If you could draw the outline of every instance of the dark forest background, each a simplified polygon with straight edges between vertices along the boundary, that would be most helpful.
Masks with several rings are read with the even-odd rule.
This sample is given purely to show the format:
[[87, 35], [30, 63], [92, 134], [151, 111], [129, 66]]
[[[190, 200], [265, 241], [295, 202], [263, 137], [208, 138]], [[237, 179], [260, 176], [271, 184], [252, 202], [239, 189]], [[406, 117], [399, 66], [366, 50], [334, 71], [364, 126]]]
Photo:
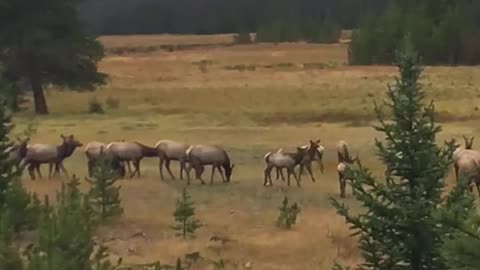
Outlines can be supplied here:
[[426, 64], [480, 64], [480, 0], [122, 0], [88, 0], [80, 6], [81, 15], [88, 23], [90, 32], [97, 35], [118, 34], [146, 34], [169, 33], [193, 34], [237, 33], [246, 38], [246, 43], [250, 42], [247, 32], [257, 32], [257, 41], [264, 42], [304, 41], [322, 43], [337, 43], [341, 29], [354, 29], [352, 40], [349, 50], [349, 63], [354, 64], [391, 64], [395, 56], [395, 51], [403, 38], [408, 33], [413, 43], [422, 56]]
[[91, 31], [96, 34], [134, 34], [175, 33], [196, 34], [229, 33], [243, 31], [256, 32], [260, 26], [279, 21], [285, 21], [290, 24], [299, 25], [314, 22], [321, 23], [328, 20], [346, 29], [357, 27], [363, 17], [369, 15], [379, 15], [386, 6], [387, 0], [87, 0], [81, 7], [81, 14], [89, 23]]

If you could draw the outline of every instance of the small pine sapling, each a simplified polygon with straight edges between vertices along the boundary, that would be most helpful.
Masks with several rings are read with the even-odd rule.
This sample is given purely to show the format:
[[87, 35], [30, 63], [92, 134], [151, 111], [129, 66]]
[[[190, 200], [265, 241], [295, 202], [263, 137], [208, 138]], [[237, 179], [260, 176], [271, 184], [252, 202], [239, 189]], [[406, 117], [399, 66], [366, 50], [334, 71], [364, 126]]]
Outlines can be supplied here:
[[74, 176], [67, 185], [63, 185], [61, 189], [57, 194], [56, 207], [48, 211], [43, 211], [39, 220], [38, 235], [38, 239], [29, 257], [27, 270], [82, 270], [86, 269], [113, 270], [122, 262], [120, 260], [116, 266], [107, 260], [108, 255], [104, 247], [95, 248], [93, 239], [95, 233], [96, 225], [94, 218], [94, 213], [89, 203], [88, 197], [80, 192], [79, 187], [79, 179]]
[[289, 202], [287, 197], [285, 195], [285, 197], [280, 208], [279, 209], [279, 216], [277, 220], [277, 226], [285, 228], [290, 230], [296, 223], [298, 214], [302, 211], [301, 210], [296, 202], [293, 205], [289, 206]]
[[118, 178], [117, 178], [107, 159], [100, 159], [96, 164], [93, 173], [93, 179], [86, 178], [86, 181], [92, 186], [88, 194], [91, 205], [101, 221], [107, 220], [107, 218], [119, 216], [123, 213], [123, 208], [121, 207], [120, 192], [120, 186], [114, 186]]
[[194, 202], [191, 201], [191, 198], [186, 189], [184, 187], [181, 198], [178, 199], [176, 203], [176, 208], [173, 214], [174, 218], [178, 225], [173, 226], [174, 229], [179, 232], [177, 235], [182, 236], [184, 240], [188, 235], [193, 235], [197, 229], [198, 229], [202, 226], [200, 222], [194, 218], [195, 213]]

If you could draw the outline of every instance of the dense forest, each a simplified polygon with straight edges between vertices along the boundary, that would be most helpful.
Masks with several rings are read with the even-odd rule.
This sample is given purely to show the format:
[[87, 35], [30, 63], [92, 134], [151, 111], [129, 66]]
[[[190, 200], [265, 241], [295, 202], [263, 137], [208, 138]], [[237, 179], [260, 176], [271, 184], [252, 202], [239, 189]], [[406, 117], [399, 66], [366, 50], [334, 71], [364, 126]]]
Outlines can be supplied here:
[[328, 20], [344, 28], [352, 28], [358, 25], [362, 18], [368, 15], [378, 15], [384, 8], [388, 0], [252, 0], [124, 0], [120, 2], [116, 0], [88, 0], [82, 4], [80, 11], [83, 17], [89, 23], [90, 29], [94, 34], [120, 34], [185, 33], [197, 34], [228, 33], [242, 31], [256, 32], [259, 27], [281, 20], [297, 25], [313, 21], [320, 23]]

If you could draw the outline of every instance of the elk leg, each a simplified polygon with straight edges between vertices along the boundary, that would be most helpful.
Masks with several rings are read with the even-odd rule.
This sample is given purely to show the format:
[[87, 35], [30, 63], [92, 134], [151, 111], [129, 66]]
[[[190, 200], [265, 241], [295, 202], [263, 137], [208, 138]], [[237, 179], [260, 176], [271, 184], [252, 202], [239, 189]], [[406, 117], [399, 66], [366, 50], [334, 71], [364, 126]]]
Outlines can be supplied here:
[[167, 158], [165, 164], [166, 167], [169, 174], [171, 178], [171, 179], [175, 180], [175, 177], [171, 171], [170, 166], [170, 162], [171, 160]]
[[40, 165], [39, 163], [35, 163], [34, 165], [34, 169], [35, 168], [40, 179], [41, 179], [43, 178], [40, 170]]
[[180, 167], [180, 180], [183, 180], [183, 173], [185, 169], [186, 163], [186, 161], [182, 159], [180, 161], [179, 159]]
[[308, 172], [309, 172], [310, 175], [313, 183], [314, 182], [316, 181], [313, 175], [312, 170], [311, 163], [308, 163], [304, 166], [306, 167]]
[[457, 164], [455, 163], [454, 162], [454, 167], [456, 180], [458, 183], [458, 174], [459, 168]]
[[303, 175], [304, 171], [304, 164], [300, 164], [299, 169], [299, 177], [301, 181], [301, 176]]
[[63, 172], [68, 179], [69, 177], [69, 175], [63, 164], [64, 163], [59, 163], [58, 165]]
[[225, 173], [220, 165], [219, 167], [218, 165], [217, 169], [220, 174], [221, 177], [223, 182], [225, 183], [226, 181], [226, 175], [224, 175]]
[[214, 175], [216, 167], [216, 165], [212, 165], [211, 178], [210, 185], [214, 184], [213, 183]]
[[92, 177], [93, 171], [94, 161], [92, 160], [88, 160], [87, 164], [87, 168], [89, 177]]
[[293, 175], [297, 183], [297, 185], [300, 189], [301, 186], [300, 181], [301, 178], [295, 174], [295, 172], [294, 167], [290, 167], [292, 168], [288, 168], [292, 171], [291, 172]]
[[282, 176], [282, 180], [285, 181], [284, 177], [283, 179], [283, 175], [281, 169], [282, 168], [276, 167], [276, 181], [278, 181], [281, 174]]
[[477, 177], [476, 176], [475, 183], [477, 190], [478, 195], [480, 196], [480, 179]]
[[269, 165], [268, 165], [264, 171], [264, 186], [270, 186], [268, 185], [272, 186], [273, 185], [270, 174], [272, 169], [273, 169], [273, 167]]
[[340, 195], [341, 198], [345, 198], [345, 180], [343, 174], [339, 173], [338, 175], [339, 179]]
[[140, 160], [135, 160], [133, 161], [134, 171], [132, 173], [130, 178], [133, 178], [134, 175], [137, 174], [137, 177], [140, 178]]
[[160, 156], [159, 161], [159, 173], [162, 181], [163, 180], [164, 180], [163, 170], [164, 158], [163, 156]]
[[279, 178], [279, 176], [278, 178], [279, 174], [283, 182], [285, 182], [285, 177], [283, 173], [283, 168], [279, 167], [276, 168], [277, 175], [276, 180], [280, 179]]
[[[50, 162], [49, 165], [49, 172], [48, 179], [51, 179], [52, 177], [52, 172], [54, 163]], [[53, 172], [53, 175], [55, 175], [55, 172]]]
[[131, 169], [130, 162], [131, 161], [127, 160], [124, 162], [126, 163], [129, 174], [132, 175], [132, 170]]
[[27, 167], [30, 176], [31, 178], [31, 180], [35, 180], [35, 174], [34, 169], [35, 171], [35, 165], [31, 163], [28, 165], [28, 169]]
[[202, 178], [202, 175], [205, 169], [203, 165], [197, 165], [195, 168], [196, 174], [196, 178], [201, 181], [202, 185], [205, 185], [205, 183]]
[[190, 174], [192, 167], [190, 163], [189, 163], [187, 167], [185, 169], [187, 177], [187, 185], [190, 185]]

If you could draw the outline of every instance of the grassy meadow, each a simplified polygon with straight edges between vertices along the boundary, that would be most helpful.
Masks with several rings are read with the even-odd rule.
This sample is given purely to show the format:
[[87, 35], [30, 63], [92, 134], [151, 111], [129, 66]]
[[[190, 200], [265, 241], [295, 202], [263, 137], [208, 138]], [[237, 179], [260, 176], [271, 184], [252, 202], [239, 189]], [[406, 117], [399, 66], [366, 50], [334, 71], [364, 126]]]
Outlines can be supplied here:
[[[321, 45], [298, 43], [226, 46], [233, 38], [227, 35], [214, 36], [155, 36], [101, 37], [108, 53], [99, 68], [110, 75], [109, 83], [95, 92], [76, 92], [48, 89], [46, 93], [51, 112], [49, 116], [32, 118], [31, 108], [14, 118], [19, 131], [33, 120], [38, 129], [31, 141], [35, 143], [59, 143], [61, 134], [74, 134], [81, 142], [133, 140], [152, 146], [160, 139], [173, 139], [190, 143], [219, 144], [227, 149], [236, 165], [231, 183], [225, 186], [218, 177], [213, 186], [203, 186], [194, 181], [189, 189], [197, 208], [197, 216], [204, 224], [195, 239], [184, 241], [176, 237], [172, 228], [175, 201], [186, 181], [160, 181], [157, 160], [143, 160], [141, 179], [121, 180], [124, 215], [99, 231], [98, 238], [106, 244], [114, 257], [121, 256], [125, 262], [133, 264], [159, 261], [172, 264], [185, 254], [198, 251], [204, 257], [224, 260], [228, 269], [330, 269], [335, 259], [348, 265], [359, 262], [359, 255], [344, 223], [335, 213], [328, 200], [330, 196], [338, 197], [335, 144], [340, 139], [346, 139], [351, 147], [374, 172], [381, 174], [383, 168], [374, 155], [373, 143], [375, 137], [382, 138], [370, 127], [374, 123], [373, 100], [381, 101], [388, 83], [393, 83], [396, 67], [376, 66], [347, 66], [347, 44]], [[422, 82], [429, 98], [435, 101], [438, 117], [444, 128], [439, 141], [453, 137], [459, 139], [464, 135], [480, 135], [480, 113], [477, 106], [480, 100], [480, 67], [426, 67]], [[325, 174], [321, 175], [317, 167], [313, 167], [318, 181], [313, 183], [304, 175], [301, 189], [278, 181], [270, 188], [263, 187], [264, 153], [281, 147], [291, 150], [298, 145], [307, 143], [309, 139], [320, 139], [325, 147]], [[276, 228], [275, 223], [284, 194], [303, 208], [297, 226], [291, 232]], [[54, 194], [62, 179], [30, 181], [26, 173], [23, 180], [28, 189], [43, 194]], [[86, 175], [86, 159], [81, 148], [65, 162], [66, 169], [82, 178]], [[88, 114], [88, 103], [94, 98], [104, 103], [108, 99], [118, 102], [118, 108], [105, 107], [106, 114]], [[223, 245], [208, 241], [213, 235], [230, 237], [231, 241]], [[172, 162], [174, 173], [178, 176], [178, 163]], [[138, 231], [145, 233], [145, 237], [133, 237]], [[204, 178], [209, 179], [211, 171], [207, 168]], [[345, 202], [356, 207], [350, 196]], [[42, 172], [48, 174], [45, 166]]]

